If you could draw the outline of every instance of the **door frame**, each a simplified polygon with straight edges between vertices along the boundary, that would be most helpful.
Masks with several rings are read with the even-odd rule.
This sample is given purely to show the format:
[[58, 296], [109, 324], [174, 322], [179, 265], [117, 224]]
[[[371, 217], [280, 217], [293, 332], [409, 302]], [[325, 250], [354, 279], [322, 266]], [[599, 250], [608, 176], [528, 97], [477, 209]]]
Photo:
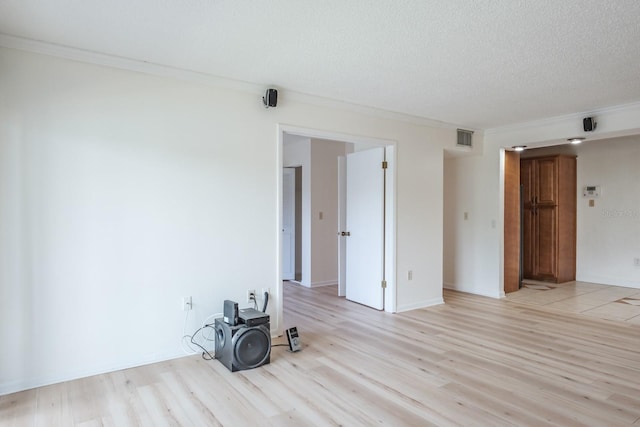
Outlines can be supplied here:
[[522, 245], [520, 175], [520, 153], [513, 151], [508, 151], [504, 150], [502, 154], [504, 159], [503, 172], [504, 179], [503, 204], [504, 208], [503, 210], [504, 222], [502, 242], [503, 262], [503, 279], [502, 290], [505, 294], [519, 290], [521, 279], [522, 256], [521, 249]]
[[[277, 261], [277, 278], [281, 278], [282, 261], [281, 257], [282, 243], [281, 231], [282, 227], [282, 189], [283, 147], [284, 135], [288, 134], [317, 139], [339, 141], [356, 144], [386, 147], [388, 165], [387, 173], [385, 210], [387, 226], [385, 230], [385, 273], [387, 284], [385, 291], [385, 312], [396, 312], [397, 291], [396, 286], [396, 208], [397, 204], [396, 195], [396, 176], [397, 172], [395, 151], [397, 143], [395, 141], [356, 135], [346, 134], [330, 131], [293, 126], [279, 123], [277, 127], [277, 172], [276, 178], [277, 200], [277, 223], [275, 228], [277, 245], [276, 251]], [[277, 295], [279, 302], [283, 301], [282, 279], [277, 281]], [[283, 325], [283, 307], [281, 303], [277, 315], [277, 325]]]

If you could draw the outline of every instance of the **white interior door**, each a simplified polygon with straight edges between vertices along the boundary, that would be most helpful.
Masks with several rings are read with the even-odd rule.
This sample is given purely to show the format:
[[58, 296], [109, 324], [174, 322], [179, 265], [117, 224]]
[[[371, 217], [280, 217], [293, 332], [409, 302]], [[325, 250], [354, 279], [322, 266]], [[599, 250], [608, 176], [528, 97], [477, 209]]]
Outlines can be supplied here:
[[384, 258], [384, 211], [385, 207], [384, 194], [385, 188], [383, 163], [386, 150], [382, 147], [347, 154], [347, 182], [346, 231], [350, 235], [343, 237], [346, 241], [346, 299], [378, 309], [384, 309], [384, 291], [382, 287]]
[[283, 205], [282, 214], [282, 280], [294, 280], [295, 276], [295, 168], [283, 168], [283, 178], [282, 183], [283, 187], [282, 200]]

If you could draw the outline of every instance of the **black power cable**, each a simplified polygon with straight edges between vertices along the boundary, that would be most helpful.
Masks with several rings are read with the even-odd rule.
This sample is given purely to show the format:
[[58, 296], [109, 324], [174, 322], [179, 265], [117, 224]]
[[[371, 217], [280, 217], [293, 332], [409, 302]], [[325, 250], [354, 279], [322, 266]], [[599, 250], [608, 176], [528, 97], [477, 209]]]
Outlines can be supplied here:
[[269, 298], [269, 294], [268, 292], [264, 292], [264, 303], [262, 311], [264, 313], [266, 313], [266, 311], [268, 303]]
[[198, 347], [203, 351], [202, 356], [203, 360], [213, 360], [216, 358], [210, 352], [201, 345], [198, 343], [194, 341], [194, 337], [201, 331], [206, 328], [211, 328], [215, 330], [213, 326], [213, 324], [207, 324], [195, 331], [192, 336], [186, 335], [183, 338], [189, 337], [191, 343]]

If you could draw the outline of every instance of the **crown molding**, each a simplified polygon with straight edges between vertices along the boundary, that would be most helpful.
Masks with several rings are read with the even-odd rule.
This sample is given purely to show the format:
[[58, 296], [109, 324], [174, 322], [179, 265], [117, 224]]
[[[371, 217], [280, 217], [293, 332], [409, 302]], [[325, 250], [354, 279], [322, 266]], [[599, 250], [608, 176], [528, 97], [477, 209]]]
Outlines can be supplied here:
[[[199, 72], [123, 57], [96, 52], [9, 35], [0, 33], [0, 46], [7, 48], [72, 60], [92, 64], [164, 77], [216, 87], [261, 95], [265, 89], [264, 85], [221, 77]], [[450, 129], [464, 128], [482, 133], [482, 130], [422, 117], [332, 99], [289, 90], [285, 87], [275, 87], [284, 92], [279, 100], [288, 100], [327, 108], [343, 110], [378, 118], [404, 122], [422, 126]]]
[[421, 126], [454, 130], [462, 128], [482, 134], [483, 130], [428, 118], [367, 106], [323, 97], [299, 92], [286, 90], [285, 95], [287, 99], [302, 103], [334, 109], [344, 110], [368, 116], [384, 119], [403, 122]]
[[249, 92], [262, 93], [263, 87], [256, 84], [230, 79], [223, 78], [203, 73], [123, 57], [84, 50], [71, 47], [7, 35], [0, 33], [0, 46], [40, 54], [119, 69], [172, 78], [185, 81]]
[[640, 102], [634, 102], [632, 103], [624, 104], [601, 108], [583, 112], [551, 117], [533, 121], [525, 122], [499, 127], [486, 129], [484, 133], [487, 136], [491, 136], [512, 133], [516, 132], [553, 126], [582, 119], [586, 117], [594, 116], [599, 117], [607, 116], [613, 114], [640, 111]]

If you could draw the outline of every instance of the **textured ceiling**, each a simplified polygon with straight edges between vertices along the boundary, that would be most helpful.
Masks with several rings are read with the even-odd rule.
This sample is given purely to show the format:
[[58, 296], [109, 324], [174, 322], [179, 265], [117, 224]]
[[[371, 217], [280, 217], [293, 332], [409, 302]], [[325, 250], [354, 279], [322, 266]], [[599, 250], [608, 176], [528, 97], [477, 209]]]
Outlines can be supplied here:
[[640, 101], [640, 1], [636, 0], [339, 0], [253, 0], [0, 0], [0, 33], [90, 51], [159, 64], [304, 93], [475, 128], [485, 129], [550, 117], [585, 112]]

